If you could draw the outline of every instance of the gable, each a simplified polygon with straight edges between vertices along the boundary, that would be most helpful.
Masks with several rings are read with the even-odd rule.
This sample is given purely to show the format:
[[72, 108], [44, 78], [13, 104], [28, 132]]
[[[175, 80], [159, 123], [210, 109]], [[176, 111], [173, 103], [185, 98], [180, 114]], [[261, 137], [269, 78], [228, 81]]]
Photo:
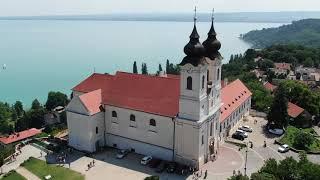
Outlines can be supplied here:
[[66, 108], [66, 112], [67, 111], [71, 112], [85, 115], [89, 115], [89, 112], [81, 101], [79, 97], [80, 96], [76, 96], [74, 97], [73, 97], [69, 103]]

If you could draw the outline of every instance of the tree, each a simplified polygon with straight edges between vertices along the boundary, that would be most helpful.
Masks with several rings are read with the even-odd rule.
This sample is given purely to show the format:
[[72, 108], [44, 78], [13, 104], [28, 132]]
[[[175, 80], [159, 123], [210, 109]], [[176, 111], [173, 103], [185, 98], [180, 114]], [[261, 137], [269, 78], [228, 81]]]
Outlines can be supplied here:
[[293, 146], [298, 149], [303, 150], [308, 150], [310, 145], [314, 142], [314, 138], [310, 133], [304, 132], [301, 130], [298, 131], [298, 132], [294, 134], [293, 142]]
[[24, 112], [22, 102], [20, 101], [16, 101], [14, 105], [14, 108], [19, 118], [20, 117], [23, 115], [23, 110]]
[[249, 180], [249, 177], [245, 175], [243, 175], [240, 173], [237, 174], [232, 176], [233, 177], [228, 178], [228, 180]]
[[45, 105], [47, 110], [50, 111], [56, 107], [58, 106], [62, 106], [65, 107], [68, 103], [69, 101], [67, 95], [64, 94], [60, 92], [49, 92], [48, 95], [47, 101]]
[[158, 70], [159, 72], [163, 71], [161, 64], [159, 64]]
[[268, 114], [268, 124], [275, 124], [278, 128], [282, 128], [287, 126], [288, 124], [288, 111], [287, 113], [288, 101], [285, 92], [285, 88], [283, 84], [280, 84], [275, 93], [274, 101]]
[[40, 103], [36, 98], [32, 103], [31, 109], [36, 110], [43, 108], [42, 107]]
[[263, 173], [277, 175], [278, 173], [278, 164], [276, 160], [274, 159], [269, 159], [267, 160], [266, 160], [263, 166], [259, 171], [259, 173]]
[[303, 63], [304, 66], [307, 67], [313, 67], [314, 66], [314, 62], [311, 57], [310, 57], [306, 58], [306, 59]]
[[133, 73], [138, 74], [137, 65], [136, 61], [134, 61], [133, 68]]
[[169, 72], [169, 68], [170, 64], [169, 60], [167, 58], [166, 65], [166, 72], [168, 73]]
[[252, 173], [251, 175], [251, 179], [254, 180], [274, 180], [278, 179], [272, 174], [264, 173]]
[[298, 162], [294, 159], [291, 157], [285, 159], [281, 161], [280, 162], [278, 168], [278, 176], [280, 179], [289, 180], [293, 180], [297, 179], [298, 176], [299, 178], [298, 171]]
[[141, 71], [143, 75], [144, 74], [147, 75], [148, 73], [147, 67], [146, 63], [142, 63]]

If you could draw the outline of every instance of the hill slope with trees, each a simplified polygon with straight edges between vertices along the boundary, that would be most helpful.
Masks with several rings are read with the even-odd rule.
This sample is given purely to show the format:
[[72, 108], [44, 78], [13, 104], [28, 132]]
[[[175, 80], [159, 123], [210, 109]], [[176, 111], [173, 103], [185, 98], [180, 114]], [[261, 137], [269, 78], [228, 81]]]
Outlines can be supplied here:
[[252, 43], [254, 48], [264, 48], [276, 44], [297, 44], [312, 47], [320, 47], [320, 19], [303, 19], [305, 20], [294, 21], [290, 24], [281, 26], [277, 28], [270, 28], [259, 30], [250, 31], [242, 36], [245, 41]]

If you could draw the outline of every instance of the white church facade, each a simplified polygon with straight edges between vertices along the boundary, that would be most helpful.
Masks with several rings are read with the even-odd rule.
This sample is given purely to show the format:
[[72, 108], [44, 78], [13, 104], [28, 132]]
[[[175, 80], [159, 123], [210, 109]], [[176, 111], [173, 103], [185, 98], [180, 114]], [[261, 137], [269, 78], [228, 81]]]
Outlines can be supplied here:
[[134, 152], [184, 164], [198, 167], [210, 160], [212, 156], [218, 153], [219, 146], [230, 129], [242, 118], [248, 114], [251, 104], [251, 93], [239, 79], [222, 88], [221, 77], [221, 62], [222, 58], [219, 52], [221, 45], [217, 39], [213, 21], [207, 39], [201, 45], [195, 23], [190, 38], [190, 42], [183, 48], [186, 55], [180, 64], [180, 75], [169, 75], [153, 76], [118, 72], [114, 75], [95, 73], [73, 88], [73, 97], [66, 109], [69, 134], [69, 145], [79, 150], [89, 152], [95, 152], [101, 147], [107, 146], [122, 149], [129, 149]]

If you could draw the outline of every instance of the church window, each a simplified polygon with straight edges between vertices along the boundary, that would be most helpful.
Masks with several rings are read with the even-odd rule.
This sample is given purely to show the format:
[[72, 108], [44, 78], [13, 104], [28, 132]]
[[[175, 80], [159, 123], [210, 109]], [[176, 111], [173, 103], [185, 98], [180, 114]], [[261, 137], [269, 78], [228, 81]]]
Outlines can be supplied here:
[[192, 90], [192, 77], [189, 76], [187, 79], [187, 88], [188, 90]]
[[96, 134], [98, 134], [98, 127], [96, 127]]
[[150, 119], [150, 126], [156, 126], [156, 121], [154, 119]]
[[116, 111], [112, 111], [112, 117], [117, 118], [117, 112]]
[[202, 89], [204, 89], [205, 85], [205, 76], [202, 76]]
[[209, 70], [207, 70], [207, 81], [209, 81]]
[[130, 121], [135, 121], [135, 115], [131, 114], [130, 117]]
[[213, 123], [211, 121], [210, 126], [210, 136], [212, 136], [212, 131]]
[[202, 134], [202, 146], [204, 143], [204, 136]]
[[218, 67], [217, 74], [217, 80], [221, 79], [220, 78], [220, 69]]

